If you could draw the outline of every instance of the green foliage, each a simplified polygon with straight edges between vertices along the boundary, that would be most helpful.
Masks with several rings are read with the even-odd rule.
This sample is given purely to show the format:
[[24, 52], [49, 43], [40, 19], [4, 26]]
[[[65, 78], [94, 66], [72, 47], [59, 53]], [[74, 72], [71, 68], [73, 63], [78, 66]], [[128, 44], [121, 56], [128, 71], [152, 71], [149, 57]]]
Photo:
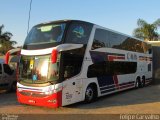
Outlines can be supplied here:
[[12, 33], [5, 31], [7, 32], [3, 32], [4, 26], [5, 25], [1, 25], [0, 28], [0, 54], [4, 54], [3, 55], [9, 50], [15, 47], [12, 47], [16, 44], [18, 43], [16, 41], [12, 41], [11, 38], [13, 36]]
[[157, 19], [154, 23], [150, 24], [145, 21], [146, 20], [138, 19], [137, 23], [138, 27], [134, 30], [133, 35], [134, 36], [138, 38], [143, 39], [147, 41], [154, 41], [158, 40], [159, 35], [158, 32], [158, 27], [160, 27], [160, 19]]

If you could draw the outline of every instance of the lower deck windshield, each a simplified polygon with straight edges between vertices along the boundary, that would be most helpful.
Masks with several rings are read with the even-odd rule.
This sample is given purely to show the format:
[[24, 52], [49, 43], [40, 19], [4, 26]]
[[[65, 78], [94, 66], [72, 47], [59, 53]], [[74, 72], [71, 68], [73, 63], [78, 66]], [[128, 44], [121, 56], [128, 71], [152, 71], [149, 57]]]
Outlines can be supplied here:
[[59, 78], [59, 60], [57, 60], [57, 62], [53, 64], [52, 64], [51, 60], [50, 55], [45, 55], [47, 56], [22, 56], [21, 59], [19, 73], [20, 71], [20, 80], [27, 83], [32, 83], [34, 84], [39, 83], [43, 83], [57, 81]]

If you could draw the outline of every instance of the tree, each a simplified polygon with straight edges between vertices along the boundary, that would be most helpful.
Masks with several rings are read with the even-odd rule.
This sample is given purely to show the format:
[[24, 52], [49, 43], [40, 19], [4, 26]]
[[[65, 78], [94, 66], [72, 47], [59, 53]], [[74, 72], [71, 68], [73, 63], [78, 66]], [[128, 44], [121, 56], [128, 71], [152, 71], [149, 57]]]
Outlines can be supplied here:
[[4, 26], [5, 25], [1, 25], [0, 28], [0, 53], [3, 54], [4, 54], [9, 50], [15, 47], [12, 47], [16, 44], [18, 43], [16, 41], [12, 41], [11, 38], [13, 36], [12, 33], [5, 31], [7, 32], [3, 32]]
[[133, 32], [133, 36], [138, 37], [136, 38], [144, 39], [146, 41], [154, 41], [158, 40], [159, 36], [158, 31], [158, 27], [160, 27], [160, 19], [158, 19], [154, 22], [151, 24], [147, 23], [146, 21], [142, 19], [138, 19], [137, 23], [138, 27], [139, 28], [136, 28]]

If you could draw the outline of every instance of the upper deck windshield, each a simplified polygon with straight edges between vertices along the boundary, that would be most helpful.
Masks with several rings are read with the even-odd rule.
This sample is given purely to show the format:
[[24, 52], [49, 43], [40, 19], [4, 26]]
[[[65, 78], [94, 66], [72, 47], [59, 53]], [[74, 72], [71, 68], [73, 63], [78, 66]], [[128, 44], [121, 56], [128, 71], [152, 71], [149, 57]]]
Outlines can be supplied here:
[[69, 26], [65, 40], [65, 43], [69, 43], [73, 44], [71, 43], [78, 44], [84, 44], [84, 45], [88, 44], [89, 39], [92, 28], [93, 25], [91, 23], [79, 22], [71, 22], [73, 23], [69, 25], [71, 26]]
[[49, 48], [54, 47], [60, 44], [66, 43], [77, 44], [85, 44], [85, 46], [88, 42], [93, 25], [93, 24], [80, 21], [68, 21], [66, 22], [58, 22], [46, 24], [41, 24], [36, 26], [32, 28], [25, 41], [23, 48], [25, 49], [32, 50]]
[[66, 24], [65, 23], [61, 23], [57, 24], [59, 23], [55, 24], [43, 25], [33, 27], [26, 39], [25, 41], [25, 45], [34, 45], [41, 44], [54, 43], [61, 42], [64, 32]]

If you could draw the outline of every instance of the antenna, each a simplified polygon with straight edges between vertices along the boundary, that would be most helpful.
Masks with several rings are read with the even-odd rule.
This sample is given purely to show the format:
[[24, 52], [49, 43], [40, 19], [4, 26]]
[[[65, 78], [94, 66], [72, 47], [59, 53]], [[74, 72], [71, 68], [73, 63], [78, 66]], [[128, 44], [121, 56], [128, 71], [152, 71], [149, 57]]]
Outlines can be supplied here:
[[28, 35], [30, 24], [30, 17], [32, 5], [32, 0], [30, 0], [30, 4], [29, 13], [28, 22], [27, 35]]

